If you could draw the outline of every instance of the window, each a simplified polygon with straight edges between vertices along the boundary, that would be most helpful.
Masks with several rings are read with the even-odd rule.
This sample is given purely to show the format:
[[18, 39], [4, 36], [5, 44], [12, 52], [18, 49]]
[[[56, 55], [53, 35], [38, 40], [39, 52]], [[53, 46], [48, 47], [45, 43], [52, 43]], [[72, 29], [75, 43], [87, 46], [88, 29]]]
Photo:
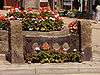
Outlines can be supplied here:
[[68, 10], [72, 8], [72, 1], [74, 0], [63, 0], [63, 9], [67, 9]]
[[48, 0], [40, 0], [40, 7], [47, 7], [48, 5]]

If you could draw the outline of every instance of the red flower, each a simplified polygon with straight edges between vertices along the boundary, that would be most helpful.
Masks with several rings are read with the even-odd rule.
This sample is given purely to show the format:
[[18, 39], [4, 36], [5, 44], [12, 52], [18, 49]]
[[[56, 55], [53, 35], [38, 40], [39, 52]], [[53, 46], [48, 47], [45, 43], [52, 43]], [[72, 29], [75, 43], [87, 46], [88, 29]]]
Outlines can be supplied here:
[[33, 9], [32, 8], [28, 8], [28, 11], [33, 11]]
[[40, 13], [51, 12], [51, 11], [50, 7], [40, 7], [39, 10]]
[[5, 20], [5, 16], [1, 15], [0, 16], [0, 20]]
[[77, 21], [72, 21], [68, 26], [69, 29], [72, 30], [76, 30], [77, 28]]

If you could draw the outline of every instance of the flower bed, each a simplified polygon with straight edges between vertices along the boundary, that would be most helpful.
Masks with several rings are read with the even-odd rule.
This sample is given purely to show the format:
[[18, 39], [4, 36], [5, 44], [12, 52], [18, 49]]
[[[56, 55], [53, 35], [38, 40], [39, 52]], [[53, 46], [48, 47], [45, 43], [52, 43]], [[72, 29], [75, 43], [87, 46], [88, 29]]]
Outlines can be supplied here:
[[11, 23], [7, 20], [6, 20], [4, 16], [0, 15], [0, 30], [8, 30], [8, 28], [10, 24]]
[[63, 24], [63, 22], [61, 18], [60, 16], [59, 18], [59, 14], [56, 12], [51, 11], [49, 8], [45, 7], [44, 8], [40, 8], [39, 13], [40, 14], [35, 14], [31, 13], [30, 16], [31, 17], [24, 18], [22, 21], [24, 31], [25, 30], [39, 31], [58, 31], [62, 30], [64, 22]]
[[63, 29], [63, 27], [64, 23], [62, 19], [59, 15], [57, 11], [51, 11], [51, 9], [47, 7], [43, 7], [42, 9], [41, 7], [37, 13], [34, 13], [32, 9], [29, 9], [29, 11], [22, 11], [18, 9], [13, 9], [9, 10], [8, 18], [11, 19], [17, 19], [21, 21], [23, 25], [23, 30], [28, 31], [59, 31]]

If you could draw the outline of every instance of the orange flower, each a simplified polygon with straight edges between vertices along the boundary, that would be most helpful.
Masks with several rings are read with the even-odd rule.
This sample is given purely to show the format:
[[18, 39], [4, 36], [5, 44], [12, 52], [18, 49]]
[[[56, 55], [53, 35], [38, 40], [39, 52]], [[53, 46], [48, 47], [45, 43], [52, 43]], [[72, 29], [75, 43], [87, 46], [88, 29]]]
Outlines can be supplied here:
[[42, 16], [38, 16], [38, 19], [42, 19]]
[[46, 42], [42, 45], [42, 49], [45, 50], [49, 50], [50, 48], [48, 43]]

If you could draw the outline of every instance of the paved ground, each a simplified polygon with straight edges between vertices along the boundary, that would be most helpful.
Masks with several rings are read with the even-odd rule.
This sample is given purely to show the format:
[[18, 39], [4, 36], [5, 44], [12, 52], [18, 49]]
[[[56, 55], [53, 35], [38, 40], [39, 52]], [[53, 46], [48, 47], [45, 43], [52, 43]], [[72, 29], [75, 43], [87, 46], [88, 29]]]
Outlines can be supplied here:
[[89, 74], [94, 75], [100, 75], [100, 62], [84, 62], [80, 63], [66, 63], [52, 64], [26, 64], [20, 65], [22, 64], [18, 65], [20, 64], [9, 64], [5, 65], [5, 64], [0, 65], [0, 75], [91, 75]]

